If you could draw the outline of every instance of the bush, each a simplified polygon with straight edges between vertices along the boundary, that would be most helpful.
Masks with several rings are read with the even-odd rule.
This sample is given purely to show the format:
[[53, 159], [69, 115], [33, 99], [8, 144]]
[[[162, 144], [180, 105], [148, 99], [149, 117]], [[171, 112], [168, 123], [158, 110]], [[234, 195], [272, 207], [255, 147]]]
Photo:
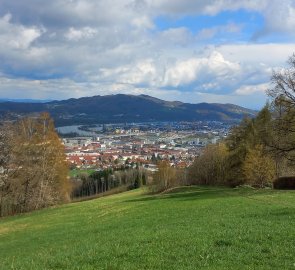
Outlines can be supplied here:
[[290, 176], [292, 177], [280, 177], [275, 180], [273, 184], [273, 188], [276, 189], [288, 189], [295, 190], [295, 176]]

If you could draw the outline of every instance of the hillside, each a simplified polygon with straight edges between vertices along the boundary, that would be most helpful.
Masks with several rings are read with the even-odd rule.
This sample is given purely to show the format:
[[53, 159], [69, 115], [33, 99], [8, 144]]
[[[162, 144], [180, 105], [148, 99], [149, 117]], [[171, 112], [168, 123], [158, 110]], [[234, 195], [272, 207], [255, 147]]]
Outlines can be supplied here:
[[295, 250], [294, 246], [295, 224], [295, 191], [186, 187], [178, 189], [173, 192], [156, 196], [144, 195], [141, 189], [90, 201], [71, 204], [23, 215], [0, 220], [0, 269], [158, 269], [294, 269]]
[[2, 102], [0, 105], [0, 115], [10, 114], [14, 115], [46, 111], [50, 113], [54, 119], [57, 126], [79, 124], [90, 124], [115, 122], [136, 122], [159, 121], [190, 121], [205, 120], [228, 121], [234, 121], [241, 120], [245, 115], [254, 116], [256, 112], [245, 108], [230, 104], [206, 103], [193, 104], [178, 102], [179, 101], [170, 102], [162, 100], [145, 95], [138, 95], [140, 96], [117, 94], [119, 95], [113, 95], [86, 97], [77, 99], [73, 99], [40, 103], [18, 102]]

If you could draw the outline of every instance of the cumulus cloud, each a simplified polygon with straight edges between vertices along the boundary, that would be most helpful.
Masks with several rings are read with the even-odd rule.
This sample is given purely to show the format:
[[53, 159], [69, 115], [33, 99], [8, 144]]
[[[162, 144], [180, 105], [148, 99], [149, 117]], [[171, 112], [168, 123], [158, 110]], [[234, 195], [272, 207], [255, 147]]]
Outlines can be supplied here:
[[122, 66], [118, 68], [114, 69], [100, 69], [101, 74], [101, 78], [105, 81], [115, 81], [121, 84], [141, 85], [143, 84], [152, 86], [153, 85], [157, 85], [157, 81], [159, 73], [158, 72], [154, 60], [150, 59], [145, 59], [133, 65]]
[[259, 39], [259, 38], [272, 33], [288, 33], [294, 35], [295, 21], [295, 2], [292, 0], [285, 0], [283, 1], [270, 1], [268, 5], [263, 9], [263, 14], [265, 18], [265, 26], [259, 31], [257, 31], [253, 37], [253, 39]]
[[10, 13], [8, 13], [1, 18], [0, 19], [0, 35], [1, 39], [0, 40], [2, 48], [4, 45], [7, 50], [7, 48], [14, 49], [25, 49], [29, 48], [32, 43], [33, 42], [42, 35], [42, 33], [46, 31], [42, 28], [34, 27], [26, 27], [22, 25], [18, 25], [11, 22], [12, 16]]
[[255, 43], [253, 44], [249, 43], [247, 44], [226, 44], [218, 46], [218, 50], [228, 59], [232, 61], [235, 59], [239, 59], [239, 61], [252, 65], [256, 65], [260, 63], [263, 63], [269, 67], [270, 69], [275, 66], [284, 64], [288, 57], [292, 55], [294, 51], [294, 43], [269, 43], [263, 44]]
[[239, 64], [231, 62], [225, 60], [222, 54], [214, 50], [208, 58], [193, 58], [183, 61], [178, 62], [175, 66], [172, 67], [167, 70], [165, 75], [163, 85], [168, 86], [178, 87], [184, 85], [189, 85], [194, 82], [201, 88], [203, 84], [207, 90], [210, 86], [213, 87], [216, 85], [211, 83], [211, 82], [220, 78], [225, 82], [231, 78], [235, 74], [240, 73], [240, 68]]
[[235, 91], [235, 94], [239, 95], [248, 96], [246, 95], [251, 95], [258, 92], [263, 93], [265, 93], [269, 88], [269, 84], [267, 83], [261, 83], [263, 84], [251, 85], [244, 85], [240, 87], [240, 88]]

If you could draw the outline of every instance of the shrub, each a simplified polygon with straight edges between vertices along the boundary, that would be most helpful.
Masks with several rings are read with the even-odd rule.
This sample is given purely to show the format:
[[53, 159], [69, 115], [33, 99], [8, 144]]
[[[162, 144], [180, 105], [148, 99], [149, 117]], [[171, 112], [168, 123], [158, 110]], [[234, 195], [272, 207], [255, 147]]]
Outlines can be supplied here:
[[273, 184], [274, 189], [291, 189], [295, 190], [295, 176], [290, 176], [292, 177], [280, 177], [275, 180]]

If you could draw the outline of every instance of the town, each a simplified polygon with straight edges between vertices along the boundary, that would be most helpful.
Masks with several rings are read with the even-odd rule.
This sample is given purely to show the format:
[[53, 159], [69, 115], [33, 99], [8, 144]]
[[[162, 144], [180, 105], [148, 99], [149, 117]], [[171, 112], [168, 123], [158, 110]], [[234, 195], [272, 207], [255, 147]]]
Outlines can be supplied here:
[[204, 147], [209, 144], [215, 144], [226, 137], [233, 123], [229, 123], [213, 121], [199, 121], [197, 122], [158, 122], [148, 123], [118, 124], [60, 127], [57, 132], [63, 137], [63, 141], [66, 151], [66, 158], [72, 169], [89, 169], [102, 170], [111, 168], [117, 169], [123, 166], [132, 167], [139, 164], [149, 171], [157, 171], [156, 165], [158, 161], [163, 160], [169, 161], [170, 165], [177, 168], [186, 168], [191, 165], [195, 157], [199, 155]]

